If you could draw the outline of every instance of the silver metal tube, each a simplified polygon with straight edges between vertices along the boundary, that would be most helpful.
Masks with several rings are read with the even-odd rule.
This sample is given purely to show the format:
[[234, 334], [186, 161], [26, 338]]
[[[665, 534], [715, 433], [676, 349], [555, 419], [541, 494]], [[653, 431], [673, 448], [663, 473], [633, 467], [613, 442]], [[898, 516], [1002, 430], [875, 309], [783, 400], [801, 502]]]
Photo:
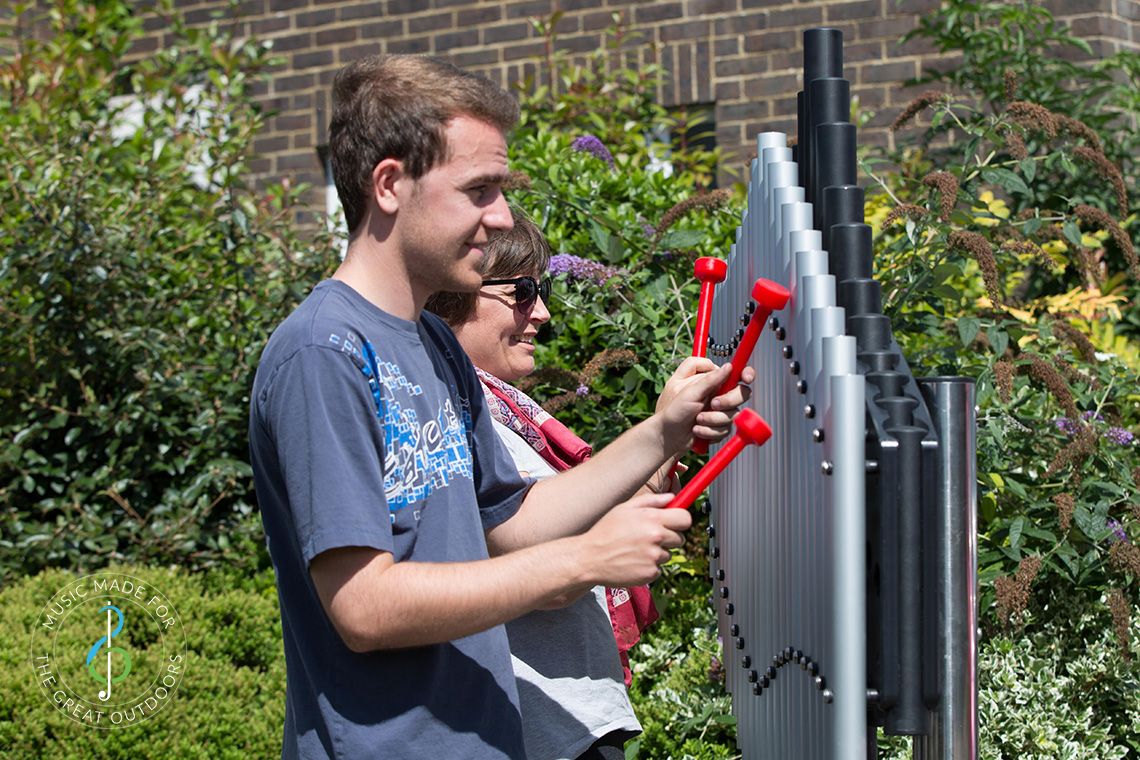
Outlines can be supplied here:
[[974, 760], [977, 756], [977, 527], [975, 383], [973, 379], [956, 377], [918, 379], [919, 387], [927, 403], [939, 439], [936, 505], [937, 526], [930, 526], [941, 534], [945, 554], [939, 557], [939, 570], [933, 581], [937, 595], [939, 640], [938, 663], [941, 699], [932, 715], [927, 735], [915, 739], [914, 756], [917, 760]]
[[828, 665], [837, 727], [829, 757], [864, 760], [866, 751], [867, 721], [866, 688], [867, 684], [866, 661], [865, 566], [865, 437], [864, 427], [865, 383], [863, 376], [848, 374], [830, 377], [830, 404], [826, 426], [830, 443], [827, 452], [833, 467], [829, 485], [834, 549], [833, 575], [832, 660]]

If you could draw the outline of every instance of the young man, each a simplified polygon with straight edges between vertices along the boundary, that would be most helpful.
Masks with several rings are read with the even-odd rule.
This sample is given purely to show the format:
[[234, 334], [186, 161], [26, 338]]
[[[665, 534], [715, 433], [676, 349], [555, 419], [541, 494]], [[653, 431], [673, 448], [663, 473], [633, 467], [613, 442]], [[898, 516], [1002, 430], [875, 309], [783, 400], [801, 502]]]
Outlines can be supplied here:
[[351, 234], [345, 261], [276, 330], [262, 355], [251, 398], [251, 455], [262, 516], [278, 582], [288, 674], [283, 757], [518, 758], [523, 756], [517, 693], [502, 623], [539, 607], [562, 603], [598, 584], [633, 586], [653, 579], [692, 521], [686, 510], [662, 510], [669, 496], [628, 497], [670, 456], [686, 448], [694, 433], [714, 439], [727, 434], [731, 415], [747, 394], [742, 388], [708, 402], [726, 373], [710, 364], [670, 380], [670, 402], [583, 466], [537, 484], [522, 479], [496, 436], [471, 364], [444, 323], [420, 310], [436, 291], [475, 291], [482, 285], [477, 266], [490, 231], [511, 228], [511, 215], [500, 189], [508, 171], [505, 135], [517, 118], [516, 103], [496, 86], [437, 59], [378, 55], [347, 66], [334, 81], [330, 145], [334, 175]]

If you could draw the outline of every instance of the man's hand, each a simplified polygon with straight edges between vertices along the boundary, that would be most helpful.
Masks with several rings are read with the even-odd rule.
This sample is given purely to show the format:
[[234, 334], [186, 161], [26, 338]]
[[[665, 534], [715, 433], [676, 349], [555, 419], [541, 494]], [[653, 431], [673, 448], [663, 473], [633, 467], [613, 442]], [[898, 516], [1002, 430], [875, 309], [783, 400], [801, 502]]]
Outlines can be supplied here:
[[681, 546], [683, 542], [682, 532], [691, 526], [692, 518], [688, 510], [662, 508], [672, 500], [672, 494], [654, 494], [637, 496], [616, 506], [600, 519], [589, 531], [577, 538], [581, 545], [581, 555], [588, 564], [587, 574], [595, 583], [618, 587], [626, 587], [646, 584], [656, 579], [660, 573], [659, 566], [669, 560], [669, 549]]
[[671, 450], [679, 452], [688, 448], [693, 437], [700, 437], [716, 443], [730, 434], [732, 420], [737, 410], [750, 398], [751, 390], [748, 386], [755, 378], [755, 371], [747, 366], [742, 373], [741, 383], [719, 396], [711, 397], [729, 375], [731, 368], [728, 364], [718, 367], [709, 359], [690, 356], [684, 360], [666, 383], [656, 405], [656, 413], [662, 417], [667, 444]]

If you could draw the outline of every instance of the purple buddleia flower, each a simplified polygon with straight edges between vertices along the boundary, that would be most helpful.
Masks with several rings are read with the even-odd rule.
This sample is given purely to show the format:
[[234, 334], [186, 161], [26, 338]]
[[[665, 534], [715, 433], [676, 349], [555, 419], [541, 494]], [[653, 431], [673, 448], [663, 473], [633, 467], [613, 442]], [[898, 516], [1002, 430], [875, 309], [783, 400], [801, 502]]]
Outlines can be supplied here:
[[1089, 410], [1082, 413], [1081, 418], [1082, 420], [1087, 421], [1094, 420], [1099, 422], [1103, 422], [1103, 417], [1099, 413], [1094, 410]]
[[579, 152], [586, 152], [603, 161], [613, 170], [615, 164], [614, 159], [607, 147], [603, 144], [599, 138], [591, 134], [585, 134], [574, 139], [571, 145], [572, 149]]
[[580, 397], [584, 397], [588, 395], [590, 391], [589, 387], [584, 384], [580, 384], [577, 388], [575, 392]]
[[1104, 437], [1119, 445], [1128, 445], [1132, 443], [1134, 439], [1133, 433], [1121, 427], [1111, 427], [1103, 433]]
[[610, 279], [619, 275], [621, 270], [570, 254], [559, 253], [551, 257], [548, 271], [553, 275], [565, 274], [569, 280], [574, 281], [590, 282], [599, 286], [603, 285]]
[[1078, 431], [1077, 424], [1074, 420], [1066, 417], [1059, 417], [1054, 419], [1054, 423], [1058, 430], [1059, 430], [1067, 436], [1072, 436]]
[[720, 659], [720, 658], [715, 655], [711, 657], [708, 675], [709, 681], [713, 683], [723, 683], [725, 674], [723, 664]]
[[1119, 521], [1110, 518], [1107, 522], [1107, 526], [1112, 530], [1113, 535], [1118, 542], [1128, 542], [1128, 537], [1122, 525]]

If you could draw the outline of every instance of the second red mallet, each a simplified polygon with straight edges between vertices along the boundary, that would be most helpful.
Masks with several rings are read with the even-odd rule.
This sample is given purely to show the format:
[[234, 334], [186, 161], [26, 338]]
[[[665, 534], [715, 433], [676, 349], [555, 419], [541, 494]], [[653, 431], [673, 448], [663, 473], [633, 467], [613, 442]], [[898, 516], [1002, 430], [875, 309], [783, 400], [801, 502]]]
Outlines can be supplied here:
[[[757, 305], [756, 311], [751, 316], [745, 331], [731, 360], [731, 372], [715, 395], [722, 395], [736, 386], [751, 357], [756, 344], [772, 312], [783, 308], [791, 296], [786, 288], [768, 279], [760, 278], [755, 282], [751, 292], [752, 299]], [[708, 451], [708, 442], [702, 438], [694, 441], [691, 449], [694, 453], [703, 454]]]
[[747, 408], [740, 411], [735, 418], [734, 423], [735, 430], [733, 434], [710, 460], [701, 468], [666, 506], [670, 508], [688, 508], [692, 503], [748, 444], [761, 445], [771, 437], [772, 429], [757, 412]]
[[696, 260], [694, 266], [694, 275], [701, 283], [694, 337], [693, 357], [706, 357], [710, 329], [715, 285], [724, 281], [727, 273], [727, 264], [724, 260], [713, 257], [701, 257]]

